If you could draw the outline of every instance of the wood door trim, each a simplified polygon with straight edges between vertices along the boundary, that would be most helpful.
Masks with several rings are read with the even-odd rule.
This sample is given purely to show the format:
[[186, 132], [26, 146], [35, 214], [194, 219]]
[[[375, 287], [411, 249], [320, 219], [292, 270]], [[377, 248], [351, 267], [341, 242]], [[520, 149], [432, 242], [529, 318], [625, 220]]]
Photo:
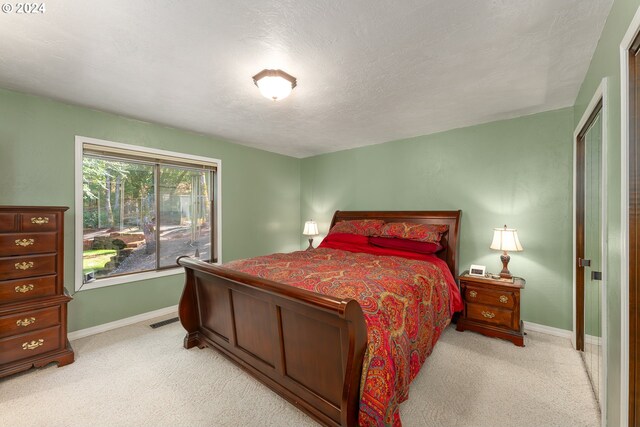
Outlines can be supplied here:
[[576, 148], [576, 208], [575, 206], [576, 239], [575, 243], [576, 249], [576, 259], [574, 259], [576, 295], [576, 349], [584, 352], [584, 268], [579, 264], [578, 260], [584, 257], [584, 234], [585, 212], [585, 150], [584, 139], [587, 132], [603, 109], [603, 100], [602, 96], [593, 108], [586, 121], [578, 133], [575, 140]]

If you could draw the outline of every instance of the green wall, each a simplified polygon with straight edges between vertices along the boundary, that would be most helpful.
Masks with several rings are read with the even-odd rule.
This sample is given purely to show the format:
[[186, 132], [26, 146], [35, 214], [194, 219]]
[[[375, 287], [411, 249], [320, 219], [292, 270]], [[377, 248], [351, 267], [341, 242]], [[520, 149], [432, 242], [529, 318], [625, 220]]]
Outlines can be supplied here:
[[527, 284], [522, 299], [522, 316], [524, 320], [567, 330], [572, 330], [572, 150], [573, 110], [569, 108], [520, 118], [470, 127], [404, 140], [307, 158], [302, 161], [301, 207], [302, 221], [312, 218], [318, 222], [321, 232], [326, 234], [334, 210], [443, 210], [462, 209], [460, 269], [464, 270], [472, 263], [486, 265], [489, 271], [496, 272], [501, 269], [499, 253], [489, 249], [494, 227], [505, 225], [517, 228], [525, 252], [511, 254], [510, 271], [527, 279]]
[[621, 302], [620, 269], [622, 245], [621, 236], [621, 109], [620, 63], [619, 47], [635, 13], [640, 5], [640, 0], [615, 0], [609, 16], [576, 101], [574, 111], [574, 125], [577, 126], [603, 77], [608, 77], [607, 126], [605, 130], [607, 138], [607, 242], [608, 246], [607, 259], [607, 351], [607, 396], [606, 409], [608, 426], [620, 426], [621, 327], [620, 322], [621, 311], [620, 306]]
[[[222, 159], [222, 253], [224, 261], [274, 252], [298, 250], [300, 246], [300, 160], [214, 139], [193, 133], [130, 119], [5, 90], [0, 91], [0, 205], [55, 205], [70, 206], [65, 222], [65, 283], [70, 292], [74, 292], [74, 142], [77, 135]], [[71, 331], [88, 327], [177, 304], [183, 284], [183, 274], [161, 278], [78, 292], [70, 304], [69, 321]]]

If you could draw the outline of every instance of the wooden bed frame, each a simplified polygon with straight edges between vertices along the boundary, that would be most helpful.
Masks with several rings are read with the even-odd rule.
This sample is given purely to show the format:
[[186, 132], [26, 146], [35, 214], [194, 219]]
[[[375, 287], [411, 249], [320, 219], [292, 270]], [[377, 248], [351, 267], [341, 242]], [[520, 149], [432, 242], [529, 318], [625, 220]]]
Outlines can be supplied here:
[[[316, 293], [231, 270], [187, 257], [180, 257], [177, 262], [186, 270], [186, 282], [179, 306], [180, 321], [187, 332], [183, 347], [214, 348], [300, 409], [324, 425], [333, 426], [354, 426], [358, 424], [360, 382], [367, 337], [365, 320], [359, 304], [354, 299], [342, 299]], [[456, 280], [458, 276], [458, 241], [461, 211], [336, 211], [331, 224], [344, 220], [367, 219], [382, 219], [386, 222], [408, 222], [449, 225], [449, 232], [441, 239], [445, 249], [437, 254], [447, 263]]]

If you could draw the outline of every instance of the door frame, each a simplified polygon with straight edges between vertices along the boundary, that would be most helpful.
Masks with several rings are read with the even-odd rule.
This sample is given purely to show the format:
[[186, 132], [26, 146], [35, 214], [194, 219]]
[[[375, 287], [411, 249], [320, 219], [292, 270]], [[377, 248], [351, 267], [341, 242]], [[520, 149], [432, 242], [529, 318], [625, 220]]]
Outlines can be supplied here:
[[640, 31], [640, 6], [634, 16], [620, 45], [621, 130], [621, 263], [620, 267], [621, 275], [620, 279], [621, 309], [621, 380], [620, 417], [621, 425], [627, 425], [629, 420], [629, 377], [630, 373], [629, 366], [629, 288], [629, 268], [630, 264], [629, 253], [630, 244], [629, 239], [629, 154], [630, 143], [629, 120], [630, 116], [629, 81], [629, 61], [628, 52]]
[[[601, 371], [603, 379], [599, 389], [599, 397], [602, 426], [606, 424], [607, 370], [607, 279], [608, 275], [607, 258], [607, 156], [608, 102], [608, 78], [604, 77], [601, 81], [578, 124], [574, 131], [573, 138], [573, 262], [572, 266], [573, 282], [573, 325], [572, 344], [574, 348], [578, 348], [579, 343], [583, 349], [584, 331], [582, 327], [582, 342], [578, 335], [577, 321], [578, 315], [577, 292], [577, 283], [578, 279], [577, 272], [577, 249], [578, 225], [577, 220], [578, 208], [578, 140], [582, 131], [593, 118], [594, 113], [597, 107], [602, 104], [600, 111], [602, 123], [601, 148], [602, 152], [601, 159], [601, 203], [600, 207], [601, 223], [600, 235], [601, 243], [601, 267], [602, 273], [601, 290], [601, 332], [602, 362]], [[581, 312], [584, 317], [584, 304]]]

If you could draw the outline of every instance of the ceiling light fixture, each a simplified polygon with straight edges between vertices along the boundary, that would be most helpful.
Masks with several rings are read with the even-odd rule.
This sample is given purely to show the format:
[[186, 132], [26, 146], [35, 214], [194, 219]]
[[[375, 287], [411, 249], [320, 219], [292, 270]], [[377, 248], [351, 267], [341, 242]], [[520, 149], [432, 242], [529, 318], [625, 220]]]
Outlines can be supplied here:
[[252, 77], [255, 84], [259, 89], [262, 95], [269, 99], [276, 101], [286, 98], [297, 85], [297, 79], [289, 74], [279, 69], [275, 70], [269, 69], [265, 69]]

